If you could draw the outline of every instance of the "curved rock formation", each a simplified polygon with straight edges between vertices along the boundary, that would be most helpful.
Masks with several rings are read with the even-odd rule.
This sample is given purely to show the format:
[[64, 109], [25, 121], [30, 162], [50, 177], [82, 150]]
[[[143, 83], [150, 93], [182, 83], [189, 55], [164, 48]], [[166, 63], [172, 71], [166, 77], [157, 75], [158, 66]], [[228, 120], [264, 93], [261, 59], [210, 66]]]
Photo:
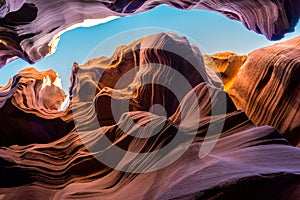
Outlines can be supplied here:
[[[165, 109], [167, 116], [171, 116], [177, 108], [179, 103], [185, 95], [188, 92], [199, 83], [204, 81], [216, 87], [221, 87], [222, 83], [220, 79], [208, 68], [204, 67], [204, 63], [198, 48], [190, 44], [185, 37], [179, 37], [170, 33], [162, 33], [149, 36], [135, 41], [131, 44], [127, 46], [123, 46], [117, 49], [113, 56], [109, 58], [105, 57], [94, 59], [81, 66], [73, 65], [80, 68], [76, 75], [77, 84], [74, 86], [72, 103], [77, 102], [85, 102], [89, 99], [99, 105], [96, 109], [99, 113], [98, 117], [101, 123], [103, 120], [110, 121], [113, 117], [110, 106], [118, 107], [118, 116], [113, 116], [118, 118], [127, 110], [126, 106], [130, 105], [129, 111], [139, 110], [148, 111], [150, 107], [156, 104], [162, 105]], [[112, 105], [110, 103], [112, 95], [116, 99]], [[95, 100], [94, 98], [95, 92], [97, 95]], [[180, 44], [180, 49], [177, 48]], [[76, 92], [76, 97], [73, 96]], [[96, 88], [99, 92], [97, 94]]]
[[[33, 144], [26, 146], [0, 147], [0, 195], [2, 199], [39, 199], [43, 198], [58, 199], [208, 199], [291, 199], [299, 197], [300, 181], [300, 149], [290, 145], [275, 128], [267, 126], [257, 127], [248, 118], [243, 111], [237, 110], [230, 98], [220, 88], [220, 80], [205, 67], [199, 51], [188, 43], [187, 39], [168, 33], [149, 36], [134, 42], [130, 45], [119, 48], [111, 58], [104, 57], [92, 60], [81, 66], [75, 63], [73, 69], [71, 91], [71, 106], [76, 128], [62, 138], [47, 144]], [[191, 87], [185, 87], [173, 95], [168, 89], [183, 83], [185, 78]], [[118, 117], [113, 119], [111, 103], [115, 99], [118, 104]], [[166, 113], [161, 113], [151, 107], [159, 104], [165, 107]], [[40, 88], [44, 85], [52, 86], [51, 71], [46, 84], [35, 84]], [[179, 82], [173, 69], [180, 73], [184, 78]], [[44, 83], [45, 74], [34, 77]], [[122, 110], [124, 104], [129, 107], [127, 111]], [[116, 148], [123, 150], [121, 154], [116, 153]], [[55, 111], [51, 116], [61, 116]], [[162, 99], [155, 99], [156, 94]], [[162, 151], [165, 147], [169, 151]], [[218, 126], [222, 127], [218, 132]], [[120, 84], [111, 81], [118, 81]], [[113, 168], [110, 164], [115, 164]]]
[[21, 71], [9, 81], [9, 83], [5, 86], [0, 88], [0, 146], [8, 146], [16, 144], [23, 145], [34, 143], [48, 143], [64, 136], [72, 129], [71, 116], [68, 112], [68, 110], [60, 111], [59, 108], [64, 101], [66, 96], [61, 87], [59, 78], [55, 72], [51, 70], [39, 72], [33, 68], [28, 68]]
[[[117, 126], [109, 126], [103, 130], [94, 130], [89, 133], [90, 139], [88, 145], [92, 145], [96, 150], [92, 153], [86, 150], [77, 134], [73, 132], [53, 143], [40, 145], [34, 145], [23, 147], [0, 148], [1, 166], [1, 187], [0, 192], [4, 199], [18, 199], [28, 195], [32, 199], [38, 199], [42, 197], [54, 199], [82, 198], [87, 199], [152, 199], [190, 199], [199, 198], [204, 199], [261, 198], [288, 199], [297, 197], [300, 185], [299, 168], [300, 149], [287, 145], [287, 143], [273, 127], [255, 127], [243, 112], [234, 110], [229, 104], [230, 108], [226, 118], [225, 128], [217, 144], [209, 155], [199, 160], [198, 155], [207, 126], [209, 120], [218, 118], [218, 116], [210, 116], [206, 101], [209, 96], [207, 84], [200, 84], [195, 89], [199, 102], [200, 110], [193, 110], [193, 112], [204, 111], [203, 117], [199, 120], [199, 126], [195, 140], [184, 154], [175, 162], [165, 168], [155, 171], [141, 174], [120, 172], [107, 167], [95, 159], [110, 149], [102, 145], [103, 139], [103, 134], [109, 138], [113, 137], [114, 144], [133, 152], [145, 152], [157, 150], [176, 134], [187, 134], [183, 132], [177, 132], [177, 124], [159, 117], [157, 119], [160, 123], [164, 122], [164, 128], [152, 139], [144, 139], [132, 138]], [[131, 127], [133, 124], [126, 124], [127, 117], [133, 118], [138, 124], [151, 123], [147, 117], [148, 113], [143, 111], [124, 114], [123, 120], [119, 121], [119, 126]], [[158, 161], [147, 157], [142, 161], [154, 164]], [[212, 102], [218, 103], [217, 99], [212, 98]], [[189, 99], [188, 95], [184, 100], [183, 104]], [[178, 151], [183, 145], [177, 145]], [[175, 152], [169, 152], [169, 157]], [[223, 92], [213, 89], [217, 93]]]
[[192, 0], [188, 1], [178, 0], [170, 0], [160, 1], [156, 0], [140, 1], [133, 0], [119, 1], [105, 1], [101, 0], [85, 1], [72, 0], [70, 1], [61, 1], [55, 0], [46, 2], [42, 0], [23, 0], [19, 1], [7, 0], [2, 0], [0, 6], [0, 67], [12, 60], [18, 57], [22, 58], [30, 62], [35, 62], [47, 55], [54, 52], [60, 35], [67, 29], [74, 27], [74, 25], [81, 23], [88, 19], [99, 19], [97, 23], [101, 23], [119, 16], [130, 15], [152, 9], [160, 4], [164, 4], [181, 9], [204, 9], [218, 12], [226, 16], [231, 19], [241, 21], [245, 27], [258, 33], [262, 33], [269, 39], [275, 40], [281, 38], [287, 31], [292, 31], [299, 18], [300, 12], [300, 4], [299, 0], [285, 0], [281, 1], [275, 0], [242, 1], [238, 0], [231, 1], [225, 0]]
[[260, 125], [268, 125], [273, 126], [280, 130], [289, 141], [291, 144], [300, 146], [300, 82], [299, 78], [300, 70], [300, 37], [296, 37], [296, 38], [254, 51], [249, 54], [245, 63], [240, 69], [235, 81], [232, 86], [228, 91], [236, 106], [244, 111], [255, 124]]
[[247, 58], [247, 56], [243, 55], [236, 55], [235, 53], [231, 52], [221, 52], [223, 53], [218, 53], [211, 55], [203, 55], [205, 64], [215, 72], [220, 73], [222, 81], [223, 81], [225, 91], [230, 88], [234, 81], [237, 75], [240, 68], [244, 63]]

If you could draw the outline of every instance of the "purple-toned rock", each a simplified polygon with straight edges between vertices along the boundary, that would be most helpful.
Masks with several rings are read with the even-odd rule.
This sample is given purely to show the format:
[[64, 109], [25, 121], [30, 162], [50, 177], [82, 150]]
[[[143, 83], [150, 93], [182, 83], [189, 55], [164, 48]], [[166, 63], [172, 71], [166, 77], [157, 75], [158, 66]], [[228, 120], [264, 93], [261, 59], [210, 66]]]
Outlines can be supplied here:
[[[158, 199], [298, 199], [300, 189], [300, 149], [290, 145], [275, 128], [268, 126], [257, 127], [246, 115], [243, 111], [237, 109], [227, 94], [218, 87], [219, 79], [211, 74], [204, 64], [200, 52], [188, 42], [186, 38], [167, 33], [161, 33], [140, 39], [129, 45], [118, 48], [113, 56], [94, 59], [81, 66], [75, 63], [73, 67], [71, 91], [71, 104], [66, 111], [58, 113], [55, 101], [39, 104], [45, 106], [35, 106], [31, 103], [26, 109], [19, 105], [20, 112], [26, 113], [32, 105], [35, 116], [40, 116], [41, 120], [62, 116], [72, 117], [77, 129], [70, 130], [67, 135], [51, 143], [4, 147], [0, 147], [0, 198], [6, 199]], [[17, 87], [14, 80], [5, 89], [4, 108], [9, 100], [17, 91], [37, 87], [33, 93], [23, 93], [25, 96], [37, 98], [34, 93], [39, 92], [42, 87], [53, 87], [56, 77], [51, 71], [37, 74], [31, 79], [16, 79], [26, 87]], [[183, 85], [185, 79], [192, 87], [184, 87], [172, 96], [169, 90], [173, 86]], [[111, 115], [114, 109], [111, 105], [112, 100], [119, 104], [116, 111], [120, 114], [116, 118]], [[151, 107], [160, 104], [167, 112], [161, 113]], [[172, 70], [175, 70], [185, 78], [180, 82]], [[176, 49], [182, 50], [184, 57], [177, 55]], [[51, 95], [51, 90], [46, 90], [43, 95]], [[59, 126], [55, 122], [49, 121], [53, 127]], [[125, 106], [129, 106], [127, 111], [121, 110]], [[158, 86], [154, 83], [162, 83], [164, 87]], [[45, 107], [51, 109], [42, 112]], [[32, 129], [38, 125], [33, 123]], [[174, 96], [180, 96], [175, 101]], [[73, 113], [68, 115], [71, 108]], [[46, 74], [49, 78], [44, 80]]]
[[203, 9], [218, 12], [232, 19], [242, 22], [245, 27], [258, 33], [264, 34], [269, 39], [275, 40], [283, 37], [284, 33], [292, 30], [298, 20], [300, 11], [300, 0], [285, 0], [281, 1], [267, 0], [259, 0], [255, 1], [249, 0], [242, 1], [238, 0], [231, 1], [227, 0], [192, 0], [188, 1], [178, 0], [143, 0], [139, 1], [133, 0], [119, 1], [105, 1], [101, 0], [85, 1], [74, 0], [66, 1], [52, 0], [54, 1], [34, 0], [22, 0], [18, 1], [10, 0], [2, 0], [0, 3], [0, 67], [12, 60], [19, 57], [30, 62], [35, 62], [55, 51], [59, 37], [65, 30], [83, 22], [89, 19], [99, 19], [98, 23], [104, 22], [115, 18], [121, 16], [131, 15], [152, 9], [159, 5], [164, 4], [181, 9]]

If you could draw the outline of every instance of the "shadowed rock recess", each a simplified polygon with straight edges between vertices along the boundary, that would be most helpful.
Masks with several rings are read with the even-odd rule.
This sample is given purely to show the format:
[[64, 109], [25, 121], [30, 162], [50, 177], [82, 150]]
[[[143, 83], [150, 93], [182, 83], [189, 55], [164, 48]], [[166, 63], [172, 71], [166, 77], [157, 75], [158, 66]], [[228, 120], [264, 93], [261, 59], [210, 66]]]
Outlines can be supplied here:
[[9, 83], [5, 86], [0, 88], [0, 146], [8, 146], [16, 144], [23, 145], [34, 143], [47, 143], [60, 138], [67, 134], [74, 126], [72, 122], [71, 115], [67, 111], [61, 112], [58, 111], [66, 96], [61, 87], [59, 78], [53, 70], [39, 72], [33, 68], [28, 68], [19, 72], [17, 75], [10, 79]]
[[264, 34], [269, 39], [275, 40], [282, 38], [286, 32], [292, 31], [299, 18], [300, 12], [300, 0], [257, 0], [253, 1], [249, 0], [244, 1], [238, 0], [150, 0], [93, 0], [89, 1], [71, 0], [66, 1], [56, 0], [49, 1], [39, 0], [0, 0], [0, 67], [18, 57], [26, 60], [29, 62], [35, 62], [49, 54], [54, 52], [60, 35], [66, 29], [87, 19], [103, 19], [114, 16], [124, 16], [131, 15], [152, 9], [159, 5], [164, 4], [181, 9], [201, 9], [214, 11], [222, 14], [231, 19], [242, 22], [245, 27], [258, 33]]
[[[300, 149], [290, 145], [277, 129], [270, 126], [256, 126], [243, 111], [236, 108], [233, 102], [224, 91], [221, 79], [205, 66], [202, 56], [198, 48], [190, 44], [185, 37], [180, 37], [170, 33], [161, 33], [141, 38], [128, 45], [117, 48], [112, 57], [102, 57], [93, 59], [82, 65], [74, 63], [72, 70], [70, 93], [71, 104], [64, 110], [60, 110], [60, 106], [66, 97], [59, 87], [57, 74], [52, 71], [38, 72], [31, 68], [23, 70], [11, 79], [7, 86], [0, 88], [1, 117], [0, 178], [0, 199], [187, 199], [297, 199], [300, 195]], [[256, 69], [259, 76], [251, 72], [255, 79], [249, 82], [249, 86], [265, 74], [266, 66], [256, 64], [256, 68], [249, 66], [251, 62], [266, 63], [272, 53], [280, 54], [279, 58], [285, 59], [288, 55], [290, 60], [283, 60], [280, 70], [284, 81], [279, 91], [283, 93], [291, 78], [293, 66], [299, 66], [295, 50], [299, 37], [294, 40], [258, 50], [249, 55], [230, 90], [234, 91], [241, 75], [247, 68]], [[179, 158], [165, 166], [156, 170], [148, 170], [159, 165], [160, 161], [167, 162], [181, 152]], [[208, 154], [199, 158], [205, 145], [214, 145], [215, 139], [219, 139]], [[272, 73], [277, 67], [273, 64], [270, 77], [274, 76], [258, 83], [265, 85], [277, 77]], [[169, 146], [179, 135], [182, 139], [171, 145], [171, 150], [163, 153], [159, 150]], [[249, 105], [241, 103], [246, 97], [233, 99], [236, 105]], [[124, 151], [123, 155], [116, 154], [112, 151], [116, 146]], [[284, 109], [288, 114], [299, 111], [275, 106], [279, 109]], [[115, 169], [104, 160], [117, 161]], [[165, 112], [154, 108], [158, 104], [164, 107]], [[295, 90], [288, 90], [290, 96], [294, 98]], [[275, 115], [279, 118], [290, 119], [285, 115]], [[232, 96], [239, 94], [245, 95], [241, 92], [235, 91]], [[218, 135], [217, 128], [220, 124], [222, 128]], [[255, 60], [251, 59], [257, 54], [261, 55]], [[26, 146], [14, 145], [26, 142]], [[266, 94], [266, 98], [277, 99]], [[41, 131], [35, 132], [40, 125]], [[260, 56], [265, 52], [266, 56]]]

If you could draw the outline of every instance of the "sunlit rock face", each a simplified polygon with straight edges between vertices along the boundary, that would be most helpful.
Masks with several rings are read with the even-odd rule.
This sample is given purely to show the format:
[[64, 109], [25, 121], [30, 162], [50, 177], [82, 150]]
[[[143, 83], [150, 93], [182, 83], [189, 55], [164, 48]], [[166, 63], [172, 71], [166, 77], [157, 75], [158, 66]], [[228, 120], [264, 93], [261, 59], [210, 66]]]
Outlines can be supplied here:
[[[23, 199], [27, 197], [31, 199], [155, 199], [266, 199], [295, 199], [299, 196], [300, 182], [300, 149], [290, 145], [275, 128], [268, 126], [257, 127], [242, 111], [237, 109], [229, 97], [221, 88], [220, 79], [204, 66], [201, 53], [184, 38], [166, 32], [149, 36], [117, 49], [113, 56], [97, 58], [82, 65], [74, 63], [71, 78], [72, 82], [70, 90], [72, 115], [55, 111], [48, 111], [46, 115], [36, 112], [43, 119], [58, 116], [72, 116], [77, 129], [70, 130], [66, 136], [47, 144], [33, 144], [26, 146], [13, 146], [0, 148], [0, 194], [3, 199]], [[39, 81], [38, 88], [53, 86], [56, 76], [50, 72], [42, 74], [35, 72], [40, 77], [34, 76]], [[166, 88], [179, 85], [183, 88], [176, 94], [180, 97], [176, 100]], [[178, 80], [172, 69], [177, 69], [192, 87], [184, 87], [183, 82]], [[157, 170], [146, 171], [174, 158], [184, 149], [183, 154], [174, 161]], [[118, 104], [117, 110], [121, 116], [113, 119], [111, 103], [114, 99]], [[150, 108], [155, 104], [161, 104], [166, 110], [165, 115]], [[202, 148], [214, 143], [214, 139], [219, 139], [211, 151], [207, 152]], [[116, 146], [124, 150], [123, 154], [115, 154], [113, 150]], [[170, 150], [163, 153], [158, 150], [171, 145]], [[106, 163], [107, 159], [111, 161], [118, 161], [114, 167]], [[179, 136], [181, 139], [174, 144], [170, 143]], [[127, 105], [130, 109], [125, 112], [121, 108]], [[163, 83], [165, 87], [157, 86], [153, 83]], [[224, 124], [218, 134], [217, 127]], [[154, 81], [148, 85], [147, 79]], [[163, 99], [155, 99], [156, 94]], [[54, 128], [58, 123], [51, 122]], [[120, 80], [120, 86], [114, 82]], [[188, 142], [191, 135], [193, 140]]]
[[258, 125], [270, 125], [275, 127], [281, 131], [291, 144], [299, 146], [300, 142], [300, 81], [299, 77], [300, 71], [300, 37], [296, 37], [296, 38], [254, 51], [249, 54], [245, 64], [241, 67], [234, 83], [228, 91], [236, 106], [241, 109]]
[[[203, 9], [218, 12], [226, 16], [231, 19], [241, 21], [245, 27], [258, 33], [262, 33], [269, 39], [279, 39], [288, 31], [292, 31], [298, 19], [300, 11], [300, 4], [299, 0], [290, 0], [276, 1], [272, 0], [244, 1], [236, 0], [232, 1], [226, 0], [192, 0], [188, 1], [178, 0], [156, 0], [138, 1], [134, 0], [118, 1], [106, 1], [102, 0], [84, 1], [75, 0], [67, 1], [61, 1], [55, 0], [51, 1], [35, 0], [22, 0], [18, 1], [8, 0], [2, 0], [0, 4], [0, 67], [12, 60], [18, 57], [22, 58], [30, 62], [34, 62], [55, 51], [59, 36], [62, 32], [76, 24], [84, 22], [87, 26], [91, 24], [100, 23], [113, 19], [118, 16], [123, 16], [130, 15], [146, 11], [154, 8], [159, 5], [164, 4], [181, 9]], [[93, 21], [84, 21], [90, 19], [100, 19]]]
[[9, 83], [5, 86], [0, 88], [0, 133], [0, 146], [7, 146], [16, 144], [23, 145], [34, 143], [48, 143], [64, 136], [72, 127], [71, 122], [69, 125], [70, 115], [65, 111], [59, 111], [61, 104], [66, 100], [66, 95], [61, 88], [60, 79], [54, 71], [50, 70], [42, 72], [39, 72], [33, 68], [28, 68], [21, 71], [9, 81]]
[[[106, 124], [113, 119], [113, 115], [111, 105], [118, 108], [117, 114], [118, 118], [127, 110], [127, 103], [129, 106], [129, 111], [142, 110], [149, 110], [152, 105], [159, 104], [164, 107], [168, 117], [174, 114], [181, 100], [191, 89], [201, 82], [206, 82], [220, 88], [223, 82], [209, 69], [205, 67], [201, 54], [198, 48], [190, 44], [186, 38], [169, 33], [163, 33], [152, 35], [135, 41], [131, 44], [127, 46], [122, 46], [117, 49], [112, 57], [103, 57], [92, 60], [81, 66], [74, 65], [74, 68], [80, 67], [80, 73], [76, 74], [77, 82], [72, 93], [77, 92], [77, 98], [73, 96], [73, 103], [78, 101], [80, 107], [82, 101], [85, 102], [88, 98], [93, 99], [96, 92], [97, 94], [95, 101], [97, 107], [99, 121]], [[115, 104], [110, 104], [112, 97]], [[87, 119], [88, 117], [80, 116]]]
[[235, 79], [241, 66], [243, 65], [247, 57], [248, 56], [242, 55], [238, 55], [232, 52], [221, 52], [223, 53], [218, 53], [211, 55], [203, 55], [205, 64], [215, 72], [219, 73], [224, 84], [224, 89], [227, 90], [231, 86]]

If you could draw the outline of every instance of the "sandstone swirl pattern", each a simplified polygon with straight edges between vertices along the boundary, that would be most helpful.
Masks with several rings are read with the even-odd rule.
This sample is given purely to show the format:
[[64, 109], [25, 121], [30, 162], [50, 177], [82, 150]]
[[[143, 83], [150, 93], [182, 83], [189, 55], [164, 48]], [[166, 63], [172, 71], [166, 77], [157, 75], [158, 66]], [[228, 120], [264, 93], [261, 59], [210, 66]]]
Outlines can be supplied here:
[[291, 144], [299, 146], [300, 142], [300, 81], [299, 77], [300, 73], [300, 37], [296, 37], [296, 38], [267, 47], [259, 49], [250, 53], [245, 63], [240, 69], [235, 81], [232, 86], [228, 91], [236, 106], [241, 109], [244, 110], [251, 120], [258, 125], [268, 125], [273, 126], [280, 130], [289, 141]]
[[0, 67], [4, 66], [8, 62], [18, 57], [22, 58], [30, 62], [35, 62], [55, 50], [58, 36], [66, 29], [87, 19], [109, 19], [106, 17], [124, 16], [146, 11], [154, 8], [159, 5], [164, 4], [181, 9], [203, 9], [218, 12], [232, 19], [242, 22], [245, 27], [258, 33], [262, 33], [269, 39], [279, 39], [287, 32], [292, 30], [298, 20], [300, 11], [300, 4], [299, 0], [258, 0], [254, 1], [248, 0], [244, 1], [238, 0], [192, 0], [188, 1], [178, 0], [143, 0], [139, 1], [135, 0], [128, 0], [124, 1], [118, 0], [113, 1], [111, 0], [106, 1], [102, 0], [82, 1], [76, 0], [66, 1], [52, 0], [54, 1], [34, 0], [22, 0], [18, 1], [10, 0], [1, 0], [0, 5]]
[[[101, 57], [80, 66], [74, 62], [70, 95], [73, 103], [64, 111], [58, 112], [50, 109], [47, 114], [41, 112], [49, 104], [38, 104], [45, 106], [34, 107], [34, 114], [42, 119], [69, 116], [79, 119], [88, 125], [79, 132], [74, 129], [62, 138], [47, 144], [32, 144], [25, 146], [0, 147], [0, 195], [2, 199], [202, 199], [294, 199], [300, 196], [300, 149], [290, 145], [275, 128], [268, 126], [256, 127], [242, 110], [237, 110], [230, 98], [221, 89], [220, 80], [205, 67], [200, 52], [184, 38], [168, 33], [162, 33], [140, 39], [127, 46], [119, 47], [111, 58]], [[190, 135], [194, 130], [196, 134], [186, 152], [177, 160], [164, 168], [146, 173], [133, 173], [116, 170], [102, 163], [98, 160], [113, 148], [109, 145], [103, 145], [104, 138], [108, 138], [115, 145], [129, 152], [137, 152], [141, 153], [154, 152], [169, 144], [178, 135]], [[140, 83], [144, 83], [148, 77], [152, 80], [159, 79], [170, 85], [176, 84], [176, 77], [170, 75], [170, 69], [166, 71], [160, 69], [159, 74], [150, 67], [165, 65], [177, 70], [185, 77], [192, 86], [192, 90], [182, 90], [181, 96], [177, 101], [166, 88], [152, 84], [147, 84], [137, 87]], [[127, 168], [148, 168], [155, 165], [159, 160], [175, 156], [186, 145], [186, 141], [182, 140], [176, 144], [172, 150], [165, 154], [137, 159], [133, 157]], [[214, 127], [224, 122], [224, 126], [220, 134], [218, 142], [208, 155], [200, 159], [199, 154], [210, 125]], [[10, 98], [16, 93], [16, 80], [27, 80], [21, 71], [9, 85], [1, 90], [2, 107], [5, 107]], [[116, 100], [121, 106], [129, 100], [129, 111], [121, 113], [119, 118], [113, 120], [109, 101]], [[34, 96], [42, 84], [37, 81], [46, 75], [51, 76], [52, 72], [36, 73], [30, 76], [36, 84], [36, 92], [22, 94]], [[88, 109], [83, 109], [90, 100], [97, 114], [94, 118], [100, 123], [101, 127], [93, 126], [94, 120]], [[149, 113], [149, 109], [154, 103], [165, 106], [166, 116], [162, 116], [159, 112]], [[133, 68], [130, 78], [121, 82], [119, 89], [112, 80], [118, 80]], [[182, 50], [189, 58], [182, 57], [173, 52], [165, 51], [169, 47]], [[159, 132], [151, 137], [132, 137], [131, 132], [138, 136], [153, 133], [158, 128]], [[216, 113], [212, 110], [226, 106], [225, 112]], [[80, 88], [90, 91], [87, 96], [80, 95]], [[127, 162], [127, 153], [120, 159], [120, 164]], [[19, 106], [22, 112], [28, 113], [30, 109]], [[116, 155], [107, 155], [113, 160], [117, 160]], [[138, 91], [128, 96], [130, 89]], [[220, 96], [225, 96], [226, 100], [224, 104]], [[94, 83], [100, 73], [101, 79]], [[196, 95], [196, 101], [193, 101], [192, 95]], [[72, 107], [73, 115], [68, 114]], [[148, 133], [143, 130], [148, 126]], [[137, 129], [133, 123], [140, 125]], [[195, 118], [199, 113], [201, 117]], [[156, 99], [157, 94], [160, 98]]]
[[50, 70], [42, 72], [39, 72], [33, 68], [29, 68], [19, 72], [17, 75], [10, 79], [9, 83], [5, 86], [0, 88], [0, 137], [0, 146], [8, 146], [16, 144], [23, 145], [34, 143], [47, 143], [63, 137], [65, 135], [74, 127], [72, 122], [71, 115], [67, 110], [63, 111], [59, 111], [59, 107], [65, 99], [66, 95], [59, 86], [59, 78], [54, 71]]

